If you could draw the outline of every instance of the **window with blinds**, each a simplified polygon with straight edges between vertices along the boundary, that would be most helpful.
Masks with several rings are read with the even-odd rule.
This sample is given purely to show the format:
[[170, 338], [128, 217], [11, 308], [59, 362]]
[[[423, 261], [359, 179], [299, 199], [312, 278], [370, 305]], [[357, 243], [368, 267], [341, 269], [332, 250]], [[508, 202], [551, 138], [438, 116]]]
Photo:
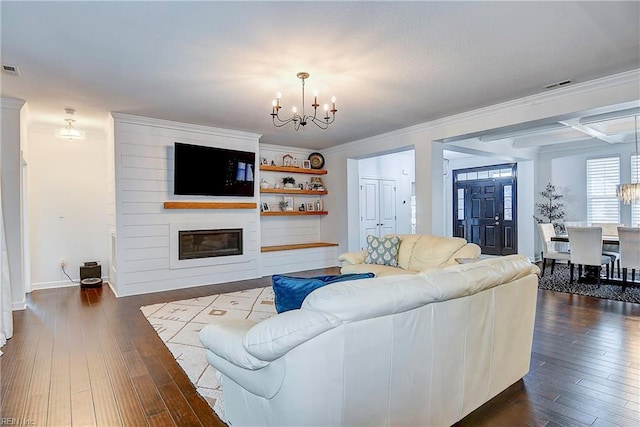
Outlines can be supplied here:
[[[631, 156], [631, 182], [639, 182], [640, 176], [640, 154], [635, 154]], [[636, 202], [631, 205], [632, 213], [632, 221], [631, 226], [640, 226], [640, 203]]]
[[608, 157], [588, 159], [586, 164], [587, 186], [587, 222], [610, 223], [620, 223], [620, 205], [616, 193], [617, 186], [620, 182], [620, 159], [618, 155], [614, 157]]

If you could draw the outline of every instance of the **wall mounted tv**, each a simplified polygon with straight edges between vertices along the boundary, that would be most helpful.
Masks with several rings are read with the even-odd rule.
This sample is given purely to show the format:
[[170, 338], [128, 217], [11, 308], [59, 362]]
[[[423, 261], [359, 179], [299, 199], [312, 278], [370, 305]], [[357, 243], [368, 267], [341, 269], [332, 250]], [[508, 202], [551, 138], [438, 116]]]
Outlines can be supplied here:
[[255, 153], [240, 151], [180, 143], [176, 142], [174, 148], [174, 195], [228, 196], [254, 196], [254, 188]]

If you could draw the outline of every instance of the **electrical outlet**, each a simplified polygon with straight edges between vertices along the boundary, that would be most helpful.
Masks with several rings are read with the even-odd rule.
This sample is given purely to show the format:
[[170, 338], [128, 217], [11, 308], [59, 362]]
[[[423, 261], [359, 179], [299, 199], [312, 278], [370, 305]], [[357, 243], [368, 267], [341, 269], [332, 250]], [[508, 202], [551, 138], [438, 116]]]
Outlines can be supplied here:
[[63, 268], [66, 266], [66, 260], [64, 259], [60, 259], [60, 267]]

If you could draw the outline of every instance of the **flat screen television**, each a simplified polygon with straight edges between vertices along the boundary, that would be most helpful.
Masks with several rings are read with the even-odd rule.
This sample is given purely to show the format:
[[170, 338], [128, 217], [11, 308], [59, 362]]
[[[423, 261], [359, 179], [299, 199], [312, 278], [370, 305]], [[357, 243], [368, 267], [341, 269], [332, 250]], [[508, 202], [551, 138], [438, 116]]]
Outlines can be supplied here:
[[174, 195], [226, 196], [254, 196], [255, 153], [249, 152], [195, 145], [176, 142], [174, 146]]

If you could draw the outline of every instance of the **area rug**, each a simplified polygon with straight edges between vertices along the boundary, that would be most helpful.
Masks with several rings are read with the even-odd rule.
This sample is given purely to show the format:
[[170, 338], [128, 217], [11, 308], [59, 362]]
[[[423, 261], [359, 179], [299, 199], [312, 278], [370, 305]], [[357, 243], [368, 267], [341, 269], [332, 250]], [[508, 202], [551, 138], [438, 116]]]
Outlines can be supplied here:
[[162, 303], [140, 307], [142, 312], [194, 385], [197, 391], [208, 403], [219, 417], [226, 422], [221, 387], [216, 378], [217, 371], [206, 361], [205, 350], [198, 337], [199, 331], [209, 323], [214, 323], [223, 318], [246, 318], [257, 322], [276, 315], [272, 287], [266, 287], [177, 301]]
[[574, 283], [569, 283], [570, 275], [568, 266], [564, 265], [556, 265], [552, 276], [551, 269], [548, 265], [544, 276], [539, 279], [539, 288], [549, 290], [568, 293], [621, 301], [636, 303], [640, 303], [640, 287], [636, 286], [628, 286], [623, 293], [621, 285], [598, 284], [577, 283], [575, 280], [577, 276], [577, 267], [574, 271]]

